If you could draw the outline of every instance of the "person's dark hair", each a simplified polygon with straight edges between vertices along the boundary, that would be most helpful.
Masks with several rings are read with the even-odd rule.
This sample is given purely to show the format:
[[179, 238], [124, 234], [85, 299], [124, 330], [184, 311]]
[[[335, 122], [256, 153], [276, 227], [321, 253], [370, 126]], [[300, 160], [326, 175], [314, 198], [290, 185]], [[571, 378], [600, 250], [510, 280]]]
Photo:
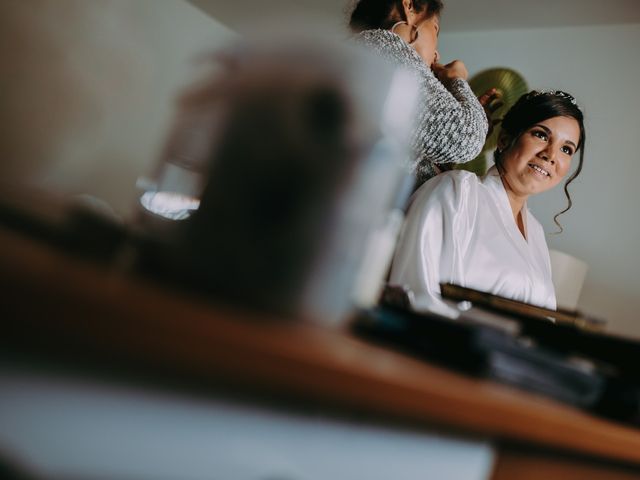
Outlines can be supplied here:
[[[350, 16], [349, 26], [352, 31], [357, 33], [365, 30], [376, 29], [390, 29], [396, 22], [406, 20], [402, 3], [402, 0], [359, 0], [356, 4]], [[412, 0], [413, 8], [418, 12], [423, 12], [426, 8], [430, 16], [435, 15], [439, 15], [443, 8], [443, 4], [442, 0]]]
[[580, 136], [577, 148], [580, 152], [578, 166], [565, 182], [564, 191], [567, 198], [567, 207], [554, 216], [554, 221], [559, 228], [559, 234], [563, 229], [557, 218], [569, 210], [573, 204], [568, 189], [569, 184], [579, 175], [583, 167], [585, 136], [584, 117], [573, 96], [563, 91], [533, 91], [521, 96], [518, 100], [502, 119], [501, 125], [502, 131], [507, 133], [511, 143], [502, 150], [496, 149], [494, 156], [496, 164], [500, 172], [504, 173], [503, 160], [503, 152], [511, 147], [524, 132], [532, 126], [540, 122], [554, 117], [563, 116], [573, 118], [578, 122], [580, 130]]

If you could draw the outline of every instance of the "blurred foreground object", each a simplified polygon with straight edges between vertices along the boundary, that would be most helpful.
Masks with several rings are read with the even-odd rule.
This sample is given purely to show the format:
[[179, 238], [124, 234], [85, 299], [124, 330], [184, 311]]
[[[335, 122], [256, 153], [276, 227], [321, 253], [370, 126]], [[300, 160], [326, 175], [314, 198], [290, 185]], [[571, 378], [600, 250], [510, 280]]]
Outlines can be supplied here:
[[292, 39], [286, 42], [245, 45], [211, 58], [211, 66], [217, 68], [181, 96], [173, 128], [152, 180], [144, 182], [138, 226], [140, 267], [149, 272], [234, 303], [337, 322], [356, 304], [368, 306], [376, 302], [401, 223], [401, 209], [412, 186], [403, 166], [406, 161], [405, 137], [412, 122], [417, 86], [411, 74], [391, 68], [363, 52]]

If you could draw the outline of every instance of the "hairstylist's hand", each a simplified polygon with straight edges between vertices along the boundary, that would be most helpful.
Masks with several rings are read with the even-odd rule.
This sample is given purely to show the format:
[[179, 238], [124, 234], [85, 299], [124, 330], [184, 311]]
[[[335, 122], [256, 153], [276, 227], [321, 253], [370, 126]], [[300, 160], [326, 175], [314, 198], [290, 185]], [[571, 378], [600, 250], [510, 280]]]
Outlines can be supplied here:
[[443, 83], [447, 83], [457, 78], [464, 80], [466, 80], [468, 76], [468, 72], [463, 62], [459, 60], [455, 60], [445, 65], [438, 63], [433, 63], [431, 67], [437, 78]]
[[482, 94], [478, 99], [485, 111], [489, 126], [487, 134], [487, 139], [493, 131], [495, 125], [501, 121], [493, 118], [494, 113], [501, 107], [503, 106], [502, 95], [496, 88], [491, 88]]

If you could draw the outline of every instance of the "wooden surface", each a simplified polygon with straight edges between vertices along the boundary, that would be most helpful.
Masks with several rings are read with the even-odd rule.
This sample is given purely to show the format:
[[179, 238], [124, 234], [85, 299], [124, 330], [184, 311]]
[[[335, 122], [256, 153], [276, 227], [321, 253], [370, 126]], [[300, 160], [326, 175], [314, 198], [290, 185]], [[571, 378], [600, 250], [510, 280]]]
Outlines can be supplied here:
[[569, 456], [558, 455], [549, 452], [543, 453], [507, 449], [499, 451], [493, 470], [491, 480], [587, 480], [636, 480], [640, 478], [640, 474], [637, 469], [608, 463], [603, 463], [583, 458], [573, 458]]
[[190, 375], [206, 385], [232, 384], [310, 404], [380, 416], [419, 427], [439, 426], [505, 442], [513, 441], [609, 460], [620, 460], [640, 466], [640, 430], [603, 420], [553, 401], [489, 382], [470, 378], [361, 341], [342, 330], [218, 307], [206, 302], [72, 257], [18, 234], [0, 229], [0, 318], [2, 351], [42, 356], [53, 361], [58, 358], [83, 359], [145, 370]]

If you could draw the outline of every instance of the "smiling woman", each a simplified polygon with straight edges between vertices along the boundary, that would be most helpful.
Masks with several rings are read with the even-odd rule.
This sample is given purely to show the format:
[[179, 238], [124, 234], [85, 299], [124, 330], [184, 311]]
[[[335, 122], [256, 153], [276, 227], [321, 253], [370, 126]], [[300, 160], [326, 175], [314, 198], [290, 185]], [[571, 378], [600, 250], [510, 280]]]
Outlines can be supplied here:
[[407, 288], [414, 309], [419, 311], [430, 310], [446, 313], [447, 309], [440, 299], [440, 282], [452, 283], [552, 309], [557, 308], [548, 251], [542, 226], [528, 210], [526, 202], [530, 196], [548, 191], [561, 182], [569, 173], [573, 156], [579, 151], [578, 166], [567, 180], [564, 187], [569, 203], [565, 211], [572, 205], [566, 186], [581, 172], [585, 134], [582, 113], [571, 96], [561, 91], [543, 92], [533, 91], [520, 98], [504, 118], [495, 155], [496, 165], [480, 178], [473, 173], [459, 170], [444, 173], [426, 182], [414, 195], [392, 264], [390, 284]]
[[562, 91], [533, 91], [520, 98], [503, 119], [497, 148], [494, 157], [508, 195], [516, 221], [529, 195], [547, 191], [559, 183], [569, 171], [573, 155], [580, 150], [578, 165], [573, 174], [567, 179], [564, 188], [568, 203], [567, 207], [553, 218], [562, 232], [562, 228], [556, 218], [571, 207], [572, 203], [567, 187], [579, 174], [582, 169], [584, 154], [585, 132], [583, 115], [572, 96]]

